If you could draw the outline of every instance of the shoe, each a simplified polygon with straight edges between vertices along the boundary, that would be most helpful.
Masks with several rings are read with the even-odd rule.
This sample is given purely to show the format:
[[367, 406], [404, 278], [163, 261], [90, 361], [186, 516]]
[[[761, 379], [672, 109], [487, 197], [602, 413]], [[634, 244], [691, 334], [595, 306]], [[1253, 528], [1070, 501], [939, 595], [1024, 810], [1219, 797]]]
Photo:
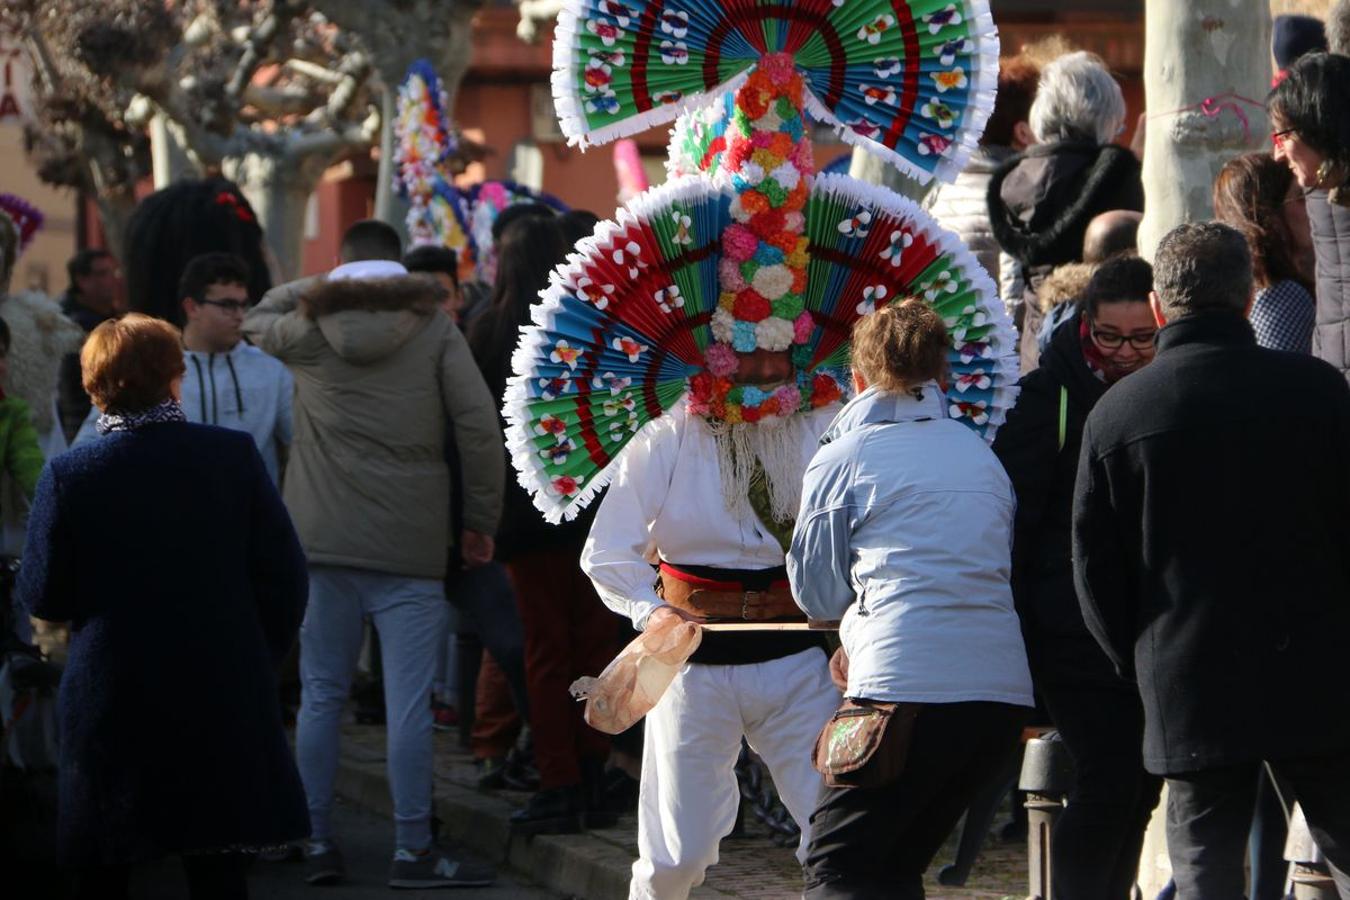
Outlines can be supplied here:
[[513, 832], [527, 835], [550, 834], [568, 834], [581, 832], [582, 823], [582, 806], [579, 789], [576, 785], [542, 790], [534, 794], [525, 806], [511, 815], [510, 825]]
[[519, 791], [532, 792], [538, 791], [540, 786], [539, 773], [534, 763], [532, 751], [513, 748], [506, 757], [503, 775], [504, 786], [510, 789]]
[[304, 849], [302, 845], [294, 843], [286, 843], [262, 848], [258, 853], [258, 860], [267, 863], [287, 863], [300, 861], [304, 859]]
[[480, 790], [497, 790], [505, 787], [505, 776], [506, 762], [504, 757], [487, 757], [475, 760], [477, 772], [477, 785]]
[[610, 804], [607, 792], [607, 782], [603, 759], [581, 759], [580, 766], [582, 780], [581, 787], [581, 796], [583, 811], [583, 825], [589, 829], [598, 829], [614, 827], [618, 821], [618, 814]]
[[309, 841], [305, 847], [306, 882], [312, 885], [330, 885], [338, 883], [346, 877], [345, 864], [341, 852], [331, 840]]
[[427, 851], [420, 853], [400, 848], [395, 854], [390, 869], [388, 884], [390, 888], [413, 889], [488, 886], [496, 880], [495, 870], [489, 866], [465, 860], [455, 860], [435, 852]]
[[436, 731], [447, 732], [452, 730], [458, 726], [459, 720], [456, 709], [451, 705], [434, 699], [432, 703], [433, 719], [433, 727]]

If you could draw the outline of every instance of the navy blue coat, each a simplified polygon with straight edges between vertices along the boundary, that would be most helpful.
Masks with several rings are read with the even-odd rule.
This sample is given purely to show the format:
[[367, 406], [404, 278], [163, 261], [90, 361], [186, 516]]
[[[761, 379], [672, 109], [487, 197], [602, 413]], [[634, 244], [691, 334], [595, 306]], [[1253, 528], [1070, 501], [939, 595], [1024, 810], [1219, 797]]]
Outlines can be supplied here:
[[298, 537], [249, 435], [188, 423], [163, 423], [110, 435], [52, 459], [39, 481], [17, 590], [20, 599], [37, 618], [72, 622], [69, 658], [60, 693], [60, 852], [69, 864], [134, 862], [174, 852], [277, 843], [309, 834], [304, 794], [283, 732], [275, 670], [295, 639], [307, 597], [306, 565]]

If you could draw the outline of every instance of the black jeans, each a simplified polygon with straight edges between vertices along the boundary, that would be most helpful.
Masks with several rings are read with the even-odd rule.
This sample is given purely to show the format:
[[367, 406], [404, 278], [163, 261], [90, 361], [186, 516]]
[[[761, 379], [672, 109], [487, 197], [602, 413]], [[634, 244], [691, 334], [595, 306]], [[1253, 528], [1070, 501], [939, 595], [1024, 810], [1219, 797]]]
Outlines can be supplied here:
[[896, 781], [876, 788], [824, 788], [811, 819], [812, 834], [805, 864], [805, 898], [812, 900], [862, 900], [866, 898], [924, 898], [922, 875], [976, 792], [1005, 760], [1008, 746], [1015, 741], [1032, 710], [1000, 703], [970, 702], [923, 705], [915, 721], [904, 767]]
[[1065, 809], [1054, 826], [1052, 841], [1054, 853], [1053, 900], [1127, 900], [1133, 895], [1145, 831], [1161, 790], [1162, 778], [1145, 772], [1142, 757], [1144, 717], [1137, 687], [1119, 678], [1098, 646], [1085, 632], [1080, 639], [1067, 636], [1046, 645], [1038, 661], [1037, 688], [1075, 764], [1075, 780]]
[[[183, 855], [182, 860], [190, 900], [247, 900], [248, 892], [245, 877], [247, 857], [236, 853]], [[131, 867], [127, 865], [105, 865], [81, 869], [76, 875], [74, 900], [126, 900], [129, 896]]]
[[[1168, 776], [1167, 839], [1179, 900], [1239, 900], [1245, 896], [1243, 862], [1258, 786], [1259, 761], [1247, 764]], [[1296, 800], [1300, 803], [1314, 839], [1331, 865], [1341, 900], [1350, 900], [1350, 795], [1350, 751], [1331, 756], [1267, 762], [1279, 784], [1288, 786]]]

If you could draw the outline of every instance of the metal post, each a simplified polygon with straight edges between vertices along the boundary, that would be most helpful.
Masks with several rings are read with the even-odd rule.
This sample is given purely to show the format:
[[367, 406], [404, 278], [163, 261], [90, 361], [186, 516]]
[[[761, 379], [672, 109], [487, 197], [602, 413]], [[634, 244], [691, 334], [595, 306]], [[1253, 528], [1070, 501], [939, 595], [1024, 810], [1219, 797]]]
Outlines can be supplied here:
[[1018, 788], [1028, 793], [1025, 806], [1028, 811], [1029, 900], [1048, 900], [1052, 897], [1053, 827], [1064, 806], [1065, 799], [1073, 783], [1074, 774], [1072, 760], [1056, 732], [1032, 740], [1027, 743]]

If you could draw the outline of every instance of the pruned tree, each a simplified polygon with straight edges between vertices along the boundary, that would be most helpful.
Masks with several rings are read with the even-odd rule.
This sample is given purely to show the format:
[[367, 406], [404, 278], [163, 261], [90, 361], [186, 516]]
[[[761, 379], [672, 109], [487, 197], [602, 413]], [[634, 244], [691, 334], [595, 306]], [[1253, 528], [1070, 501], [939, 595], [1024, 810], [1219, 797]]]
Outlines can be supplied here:
[[200, 173], [220, 173], [238, 182], [257, 212], [282, 276], [292, 276], [299, 271], [306, 203], [326, 168], [349, 154], [367, 152], [377, 134], [381, 117], [371, 89], [372, 64], [369, 52], [358, 37], [332, 25], [311, 4], [286, 0], [106, 0], [94, 5], [78, 0], [3, 0], [10, 19], [18, 21], [35, 46], [43, 48], [64, 79], [131, 130], [145, 130], [156, 115], [162, 117], [166, 133]]

